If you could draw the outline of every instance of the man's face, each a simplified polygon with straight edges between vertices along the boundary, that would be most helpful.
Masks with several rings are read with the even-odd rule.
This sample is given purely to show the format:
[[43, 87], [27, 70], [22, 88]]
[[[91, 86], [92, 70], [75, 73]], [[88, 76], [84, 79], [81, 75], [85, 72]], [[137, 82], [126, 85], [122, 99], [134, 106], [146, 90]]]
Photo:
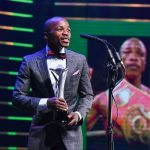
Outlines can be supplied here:
[[46, 39], [49, 46], [53, 49], [58, 51], [62, 49], [64, 47], [68, 47], [70, 43], [71, 34], [71, 30], [69, 24], [66, 20], [62, 19], [58, 19], [60, 20], [53, 21], [49, 27], [49, 28], [46, 34]]
[[132, 79], [136, 78], [141, 77], [142, 72], [145, 70], [146, 58], [146, 49], [142, 46], [144, 45], [141, 45], [140, 41], [136, 40], [129, 40], [125, 42], [121, 49], [121, 56], [126, 68], [126, 77], [130, 79]]

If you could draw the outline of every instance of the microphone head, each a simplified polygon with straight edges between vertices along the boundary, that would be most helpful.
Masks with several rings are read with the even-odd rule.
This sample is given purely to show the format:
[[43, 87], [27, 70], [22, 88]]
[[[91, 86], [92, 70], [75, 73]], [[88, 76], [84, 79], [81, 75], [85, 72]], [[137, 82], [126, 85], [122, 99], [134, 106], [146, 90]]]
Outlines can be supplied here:
[[84, 38], [92, 40], [96, 40], [97, 38], [97, 37], [86, 34], [80, 34], [80, 37], [83, 38]]
[[118, 64], [120, 64], [120, 65], [123, 70], [124, 75], [124, 77], [126, 73], [126, 69], [121, 57], [120, 58], [120, 54], [116, 51], [116, 59]]
[[96, 36], [94, 36], [86, 34], [80, 34], [80, 37], [83, 38], [90, 40], [94, 40], [98, 42], [101, 42], [105, 44], [107, 41], [99, 38]]

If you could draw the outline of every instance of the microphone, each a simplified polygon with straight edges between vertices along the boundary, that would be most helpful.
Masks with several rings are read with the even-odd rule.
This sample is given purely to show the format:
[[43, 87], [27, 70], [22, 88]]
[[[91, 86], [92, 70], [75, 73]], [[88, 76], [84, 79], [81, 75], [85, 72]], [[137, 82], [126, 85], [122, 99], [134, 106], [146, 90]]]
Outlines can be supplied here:
[[117, 64], [121, 64], [119, 65], [123, 68], [124, 72], [125, 73], [126, 73], [126, 69], [124, 64], [118, 52], [116, 51], [115, 51], [117, 62]]
[[90, 40], [94, 40], [102, 43], [107, 47], [108, 55], [109, 53], [109, 58], [115, 67], [117, 64], [114, 57], [112, 52], [111, 49], [110, 50], [107, 44], [108, 42], [106, 40], [98, 38], [99, 37], [89, 35], [87, 34], [80, 34], [80, 37], [83, 38]]
[[80, 34], [80, 37], [83, 38], [90, 40], [95, 40], [100, 42], [105, 43], [106, 41], [95, 36], [90, 35], [86, 34]]
[[[110, 43], [103, 39], [98, 38], [98, 37], [86, 34], [80, 34], [80, 37], [83, 38], [90, 40], [94, 40], [102, 43], [107, 47], [107, 50], [109, 54], [109, 56], [113, 64], [114, 64], [116, 67], [119, 63], [122, 68], [123, 68], [125, 74], [126, 70], [125, 66], [119, 54], [116, 50]], [[113, 51], [109, 48], [108, 44], [109, 45], [114, 49], [114, 52], [111, 52]]]

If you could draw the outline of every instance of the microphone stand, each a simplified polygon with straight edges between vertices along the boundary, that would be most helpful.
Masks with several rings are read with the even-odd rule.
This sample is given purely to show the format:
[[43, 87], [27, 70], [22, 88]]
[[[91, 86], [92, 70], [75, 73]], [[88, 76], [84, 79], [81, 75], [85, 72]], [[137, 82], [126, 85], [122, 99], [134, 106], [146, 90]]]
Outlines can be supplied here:
[[101, 43], [105, 44], [106, 47], [108, 52], [108, 61], [107, 65], [108, 71], [108, 125], [107, 129], [108, 139], [108, 150], [113, 150], [114, 145], [113, 144], [113, 131], [112, 116], [112, 106], [113, 98], [113, 94], [112, 92], [115, 86], [116, 80], [116, 76], [118, 72], [118, 63], [116, 63], [116, 61], [111, 49], [109, 49], [108, 42], [106, 40], [102, 40], [98, 38], [96, 40]]
[[108, 62], [108, 66], [107, 64], [108, 70], [108, 88], [109, 86], [108, 91], [108, 125], [107, 129], [108, 139], [108, 150], [113, 150], [113, 132], [112, 117], [112, 109], [113, 95], [112, 96], [113, 92], [112, 94], [113, 89], [115, 86], [116, 73], [118, 68], [116, 67], [118, 66], [114, 66]]
[[[113, 129], [112, 120], [112, 108], [113, 94], [112, 92], [115, 86], [116, 78], [118, 76], [116, 76], [118, 72], [118, 65], [122, 65], [121, 66], [125, 74], [125, 67], [119, 55], [116, 50], [110, 43], [103, 39], [98, 38], [98, 37], [85, 34], [84, 34], [79, 35], [83, 38], [89, 39], [90, 40], [94, 40], [100, 43], [102, 43], [106, 46], [108, 53], [108, 61], [107, 65], [108, 71], [108, 126], [107, 130], [108, 138], [108, 150], [113, 150], [114, 145], [112, 145], [113, 143], [113, 131], [112, 127]], [[112, 47], [115, 54], [114, 55], [111, 49], [109, 49], [109, 48], [110, 45]]]
[[114, 56], [111, 49], [109, 49], [108, 42], [106, 40], [102, 40], [98, 38], [96, 40], [101, 43], [105, 44], [106, 47], [108, 52], [108, 61], [107, 65], [108, 71], [108, 125], [107, 129], [108, 139], [108, 150], [113, 150], [113, 131], [112, 116], [112, 106], [113, 98], [113, 94], [112, 92], [115, 86], [116, 76], [116, 75], [118, 72], [118, 64], [117, 64]]

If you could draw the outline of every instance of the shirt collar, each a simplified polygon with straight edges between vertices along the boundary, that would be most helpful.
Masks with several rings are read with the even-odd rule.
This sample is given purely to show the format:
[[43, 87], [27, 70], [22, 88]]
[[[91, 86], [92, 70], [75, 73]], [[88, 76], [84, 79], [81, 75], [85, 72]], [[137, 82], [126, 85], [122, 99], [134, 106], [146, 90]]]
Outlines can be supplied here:
[[[46, 47], [46, 56], [48, 52], [48, 50], [52, 50], [47, 44]], [[60, 51], [59, 53], [65, 53], [65, 48], [63, 47]]]

